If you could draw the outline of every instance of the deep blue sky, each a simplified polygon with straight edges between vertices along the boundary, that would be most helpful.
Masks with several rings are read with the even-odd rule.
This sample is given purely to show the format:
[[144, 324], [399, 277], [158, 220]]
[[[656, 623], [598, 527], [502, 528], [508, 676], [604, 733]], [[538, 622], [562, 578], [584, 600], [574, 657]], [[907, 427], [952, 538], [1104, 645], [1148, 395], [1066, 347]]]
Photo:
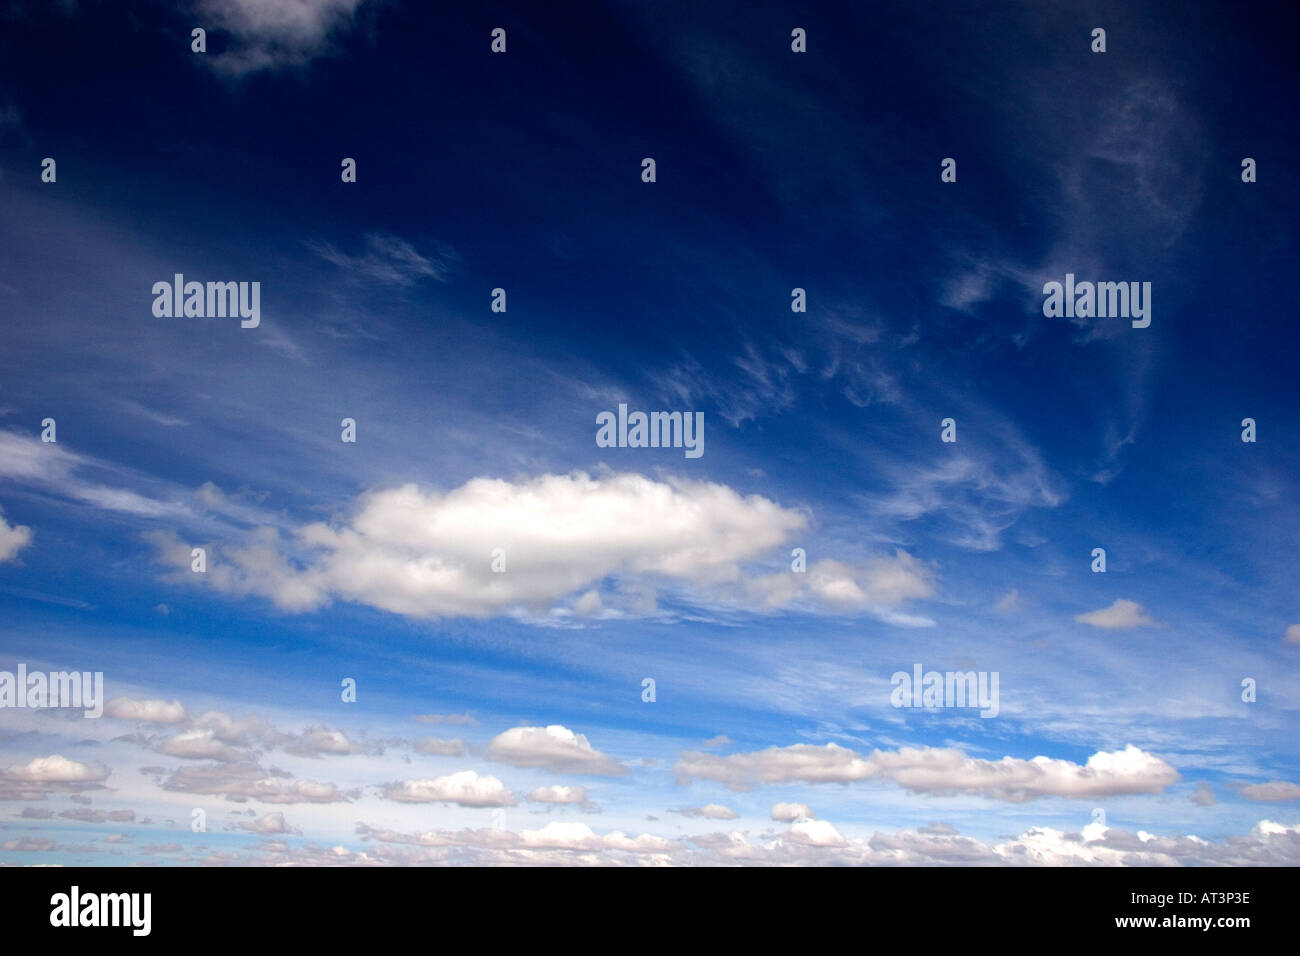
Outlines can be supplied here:
[[[443, 5], [345, 0], [7, 4], [0, 6], [0, 666], [104, 671], [108, 697], [128, 699], [100, 720], [0, 709], [0, 861], [82, 862], [311, 860], [317, 845], [389, 862], [715, 860], [830, 862], [1300, 862], [1296, 453], [1295, 15], [1282, 4], [713, 4]], [[1000, 673], [1000, 715], [891, 708], [890, 675], [913, 667]], [[1151, 282], [1152, 323], [1044, 318], [1042, 285], [1070, 272], [1081, 280]], [[597, 447], [595, 417], [618, 406], [705, 413], [705, 453]], [[180, 271], [190, 280], [260, 281], [262, 320], [155, 318], [151, 286]], [[334, 785], [313, 799], [256, 784], [288, 779]], [[491, 836], [412, 837], [500, 825], [515, 835], [505, 848]], [[133, 813], [134, 822], [58, 816], [85, 807]], [[776, 802], [807, 804], [815, 822], [777, 820]], [[586, 786], [586, 799], [542, 800], [545, 786]], [[419, 724], [411, 714], [466, 715], [475, 723]], [[210, 551], [206, 577], [187, 571], [196, 545]], [[190, 52], [192, 27], [208, 28], [208, 53]], [[338, 440], [342, 417], [357, 419], [357, 444]], [[501, 545], [509, 570], [493, 575], [487, 552]], [[342, 157], [358, 160], [358, 182], [340, 182]], [[357, 703], [339, 700], [342, 677], [358, 681]], [[57, 419], [58, 444], [39, 441], [45, 417]], [[942, 158], [957, 159], [957, 183], [940, 182]], [[792, 28], [807, 30], [808, 53], [790, 51]], [[1258, 182], [1241, 182], [1242, 157], [1258, 161]], [[807, 550], [808, 574], [790, 571], [794, 547]], [[208, 833], [190, 832], [192, 809], [208, 812]], [[957, 419], [957, 443], [938, 440], [945, 417]], [[1090, 52], [1092, 28], [1106, 28], [1107, 52]], [[1094, 547], [1107, 549], [1107, 573], [1090, 572]], [[57, 183], [40, 181], [42, 158], [57, 160]], [[807, 290], [807, 313], [790, 311], [792, 288]], [[496, 27], [507, 29], [507, 53], [488, 51]], [[657, 182], [641, 182], [642, 158], [656, 158]], [[630, 850], [609, 833], [651, 834]], [[1100, 807], [1111, 829], [1084, 831]]]

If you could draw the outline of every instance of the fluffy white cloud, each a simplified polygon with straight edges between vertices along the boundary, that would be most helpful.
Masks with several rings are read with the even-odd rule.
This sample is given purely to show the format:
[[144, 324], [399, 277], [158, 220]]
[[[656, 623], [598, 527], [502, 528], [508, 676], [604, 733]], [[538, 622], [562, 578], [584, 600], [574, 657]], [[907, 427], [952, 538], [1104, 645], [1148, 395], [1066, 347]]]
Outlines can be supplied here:
[[188, 715], [179, 701], [149, 700], [139, 700], [123, 697], [119, 697], [108, 701], [103, 714], [109, 717], [127, 720], [170, 724], [181, 723], [188, 719]]
[[844, 846], [847, 842], [842, 834], [830, 823], [823, 820], [808, 819], [795, 821], [788, 830], [787, 838], [793, 842], [814, 846]]
[[163, 741], [157, 748], [160, 753], [188, 759], [209, 759], [225, 762], [249, 761], [253, 758], [250, 752], [233, 747], [216, 738], [212, 729], [194, 728], [182, 732]]
[[1125, 630], [1148, 626], [1157, 626], [1157, 622], [1146, 615], [1142, 606], [1136, 602], [1124, 599], [1117, 599], [1111, 606], [1091, 612], [1076, 615], [1075, 620], [1099, 629], [1116, 630]]
[[445, 802], [467, 807], [498, 807], [513, 806], [517, 803], [514, 794], [505, 788], [501, 781], [493, 776], [480, 776], [474, 771], [463, 771], [427, 780], [412, 780], [391, 784], [384, 788], [384, 796], [395, 801], [411, 803]]
[[284, 834], [290, 834], [295, 832], [287, 823], [283, 813], [278, 811], [266, 814], [254, 820], [238, 822], [238, 828], [245, 831], [264, 836]]
[[587, 799], [587, 788], [583, 786], [574, 786], [555, 785], [536, 788], [528, 795], [528, 799], [533, 802], [560, 804], [585, 803]]
[[21, 525], [13, 526], [9, 525], [0, 510], [0, 563], [13, 560], [21, 549], [29, 545], [32, 539], [31, 527]]
[[487, 750], [488, 759], [521, 767], [545, 768], [558, 772], [605, 775], [620, 775], [626, 773], [626, 768], [612, 758], [594, 749], [584, 735], [578, 734], [560, 725], [552, 725], [545, 727], [516, 727], [499, 734], [490, 741]]
[[356, 831], [373, 846], [366, 854], [334, 853], [332, 859], [315, 848], [270, 853], [255, 862], [268, 864], [333, 862], [348, 865], [406, 865], [451, 863], [565, 865], [681, 865], [1036, 866], [1120, 865], [1141, 866], [1231, 866], [1300, 864], [1300, 827], [1263, 820], [1248, 834], [1215, 843], [1195, 836], [1167, 837], [1102, 828], [1079, 834], [1037, 826], [995, 844], [964, 836], [946, 823], [851, 840], [826, 821], [811, 820], [796, 823], [773, 839], [753, 843], [743, 832], [703, 834], [675, 841], [647, 834], [632, 839], [619, 831], [600, 836], [584, 824], [558, 823], [519, 833], [486, 829], [405, 834], [359, 825]]
[[953, 748], [905, 748], [895, 751], [874, 751], [867, 757], [833, 743], [822, 746], [803, 744], [723, 757], [699, 752], [684, 752], [674, 769], [679, 781], [701, 778], [722, 782], [732, 789], [748, 789], [756, 784], [800, 781], [812, 783], [845, 782], [882, 777], [919, 793], [963, 793], [1016, 802], [1047, 796], [1085, 798], [1159, 792], [1180, 778], [1176, 770], [1164, 761], [1131, 745], [1120, 751], [1095, 753], [1084, 765], [1040, 756], [1027, 760], [1009, 757], [994, 761], [972, 758]]
[[812, 819], [816, 815], [808, 805], [798, 803], [778, 802], [771, 807], [771, 819], [780, 822], [793, 822], [803, 819]]
[[60, 754], [54, 754], [47, 757], [34, 758], [25, 765], [12, 765], [0, 770], [0, 800], [42, 800], [52, 793], [76, 793], [86, 790], [101, 789], [109, 774], [108, 768], [98, 765], [90, 765], [66, 758]]
[[[509, 481], [479, 478], [444, 494], [410, 485], [365, 495], [351, 524], [337, 528], [318, 523], [297, 530], [297, 545], [311, 555], [302, 567], [287, 559], [277, 529], [261, 527], [244, 543], [211, 560], [203, 582], [229, 593], [262, 595], [288, 611], [309, 611], [337, 598], [412, 617], [487, 616], [521, 610], [540, 612], [612, 575], [656, 575], [701, 589], [741, 580], [741, 564], [780, 544], [792, 531], [805, 527], [807, 517], [759, 496], [743, 497], [724, 485], [674, 479], [659, 482], [636, 474], [618, 474], [597, 478], [578, 473]], [[190, 551], [177, 537], [158, 535], [155, 539], [162, 561], [187, 570]], [[503, 550], [506, 573], [493, 573], [490, 557], [497, 548]]]

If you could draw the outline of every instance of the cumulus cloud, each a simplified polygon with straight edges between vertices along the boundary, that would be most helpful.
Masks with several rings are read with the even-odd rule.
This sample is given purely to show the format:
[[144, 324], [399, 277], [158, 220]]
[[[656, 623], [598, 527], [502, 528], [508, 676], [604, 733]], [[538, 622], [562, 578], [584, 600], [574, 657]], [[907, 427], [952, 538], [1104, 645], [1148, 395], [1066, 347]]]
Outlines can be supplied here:
[[163, 741], [157, 748], [160, 753], [187, 759], [209, 759], [225, 762], [249, 761], [253, 759], [251, 752], [233, 747], [217, 739], [212, 729], [194, 728], [180, 733]]
[[188, 715], [179, 701], [149, 700], [140, 700], [124, 697], [118, 697], [109, 701], [105, 707], [104, 716], [113, 718], [143, 722], [152, 722], [170, 724], [182, 723], [188, 719]]
[[554, 785], [535, 788], [528, 796], [528, 800], [535, 802], [557, 804], [582, 804], [587, 802], [587, 788], [583, 786]]
[[558, 772], [600, 775], [623, 775], [627, 769], [614, 759], [594, 749], [584, 735], [577, 734], [559, 724], [545, 727], [528, 726], [512, 728], [493, 738], [487, 748], [487, 759], [520, 767], [543, 768]]
[[806, 819], [794, 821], [785, 837], [794, 843], [812, 846], [843, 846], [847, 842], [841, 833], [830, 823], [823, 820]]
[[1099, 629], [1114, 630], [1126, 630], [1149, 626], [1157, 626], [1157, 622], [1146, 615], [1142, 606], [1136, 602], [1124, 599], [1117, 599], [1111, 606], [1091, 612], [1076, 615], [1075, 620]]
[[286, 834], [297, 832], [289, 826], [283, 813], [278, 811], [266, 814], [254, 820], [242, 821], [237, 824], [238, 829], [264, 836]]
[[507, 790], [499, 779], [493, 776], [480, 776], [474, 771], [463, 771], [427, 780], [411, 780], [387, 785], [384, 789], [384, 796], [391, 800], [409, 803], [423, 803], [436, 802], [451, 803], [466, 807], [498, 807], [513, 806], [517, 803], [513, 792]]
[[59, 753], [45, 757], [38, 757], [23, 765], [12, 765], [0, 770], [0, 800], [42, 800], [52, 794], [66, 794], [101, 789], [109, 774], [108, 767], [81, 763], [64, 757]]
[[811, 808], [805, 804], [784, 802], [778, 802], [771, 807], [771, 819], [780, 822], [792, 822], [804, 819], [812, 819], [815, 815]]
[[1130, 833], [1113, 829], [1079, 833], [1034, 826], [1019, 835], [986, 844], [943, 823], [851, 840], [827, 821], [803, 820], [771, 839], [755, 841], [741, 831], [705, 833], [674, 841], [646, 833], [632, 839], [618, 830], [602, 836], [583, 824], [553, 823], [542, 829], [514, 832], [488, 829], [440, 830], [409, 834], [358, 824], [357, 833], [373, 847], [362, 855], [339, 849], [327, 854], [316, 848], [277, 852], [255, 861], [278, 866], [287, 862], [356, 865], [405, 865], [463, 863], [477, 865], [525, 864], [544, 865], [711, 865], [1002, 866], [1208, 866], [1297, 865], [1300, 861], [1300, 827], [1263, 820], [1247, 834], [1214, 842], [1194, 836], [1163, 837], [1142, 831]]
[[21, 525], [11, 526], [5, 519], [0, 509], [0, 563], [4, 563], [15, 559], [19, 551], [30, 544], [32, 539], [32, 533], [30, 527]]
[[833, 743], [822, 746], [803, 744], [723, 757], [699, 752], [684, 752], [674, 769], [680, 783], [695, 778], [718, 781], [735, 790], [749, 789], [758, 784], [800, 781], [810, 783], [847, 782], [877, 778], [888, 779], [915, 793], [964, 793], [1017, 803], [1045, 796], [1084, 798], [1159, 792], [1180, 778], [1176, 770], [1164, 761], [1131, 745], [1120, 751], [1095, 753], [1084, 765], [1041, 756], [1027, 760], [1009, 757], [994, 761], [972, 758], [954, 748], [905, 748], [895, 751], [874, 751], [867, 757]]
[[[519, 610], [540, 612], [610, 576], [651, 574], [701, 589], [741, 581], [742, 564], [781, 543], [793, 531], [806, 526], [806, 516], [756, 495], [743, 497], [724, 485], [677, 479], [657, 481], [630, 472], [595, 478], [579, 473], [508, 481], [478, 477], [449, 492], [424, 491], [413, 484], [364, 495], [351, 522], [339, 528], [317, 523], [297, 529], [294, 543], [301, 560], [291, 560], [276, 528], [255, 529], [243, 545], [224, 550], [200, 582], [235, 595], [261, 595], [287, 611], [309, 611], [338, 598], [417, 618], [448, 616], [485, 617]], [[188, 570], [189, 551], [176, 535], [154, 535], [161, 562]], [[504, 553], [508, 574], [493, 573], [488, 556], [499, 547]], [[916, 585], [882, 580], [875, 589], [882, 594]]]
[[1285, 643], [1292, 644], [1300, 644], [1300, 624], [1292, 624], [1285, 630], [1283, 639]]

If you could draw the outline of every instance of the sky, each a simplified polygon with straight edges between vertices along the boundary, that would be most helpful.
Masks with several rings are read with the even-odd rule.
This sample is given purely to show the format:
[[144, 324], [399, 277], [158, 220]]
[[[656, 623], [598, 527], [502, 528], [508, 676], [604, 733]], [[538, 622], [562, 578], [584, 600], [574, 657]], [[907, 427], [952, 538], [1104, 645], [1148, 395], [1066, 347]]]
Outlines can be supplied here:
[[[424, 5], [394, 0], [222, 0], [40, 3], [0, 1], [0, 705], [6, 672], [103, 674], [102, 708], [0, 706], [0, 863], [11, 865], [1300, 865], [1297, 339], [1294, 18], [1282, 5], [1101, 3]], [[600, 441], [601, 417], [622, 407], [703, 421], [695, 449]], [[1136, 282], [1147, 316], [1047, 314], [1048, 283]], [[256, 315], [174, 314], [157, 284], [258, 283]], [[905, 707], [898, 674], [968, 674], [998, 692], [982, 709], [951, 695]]]

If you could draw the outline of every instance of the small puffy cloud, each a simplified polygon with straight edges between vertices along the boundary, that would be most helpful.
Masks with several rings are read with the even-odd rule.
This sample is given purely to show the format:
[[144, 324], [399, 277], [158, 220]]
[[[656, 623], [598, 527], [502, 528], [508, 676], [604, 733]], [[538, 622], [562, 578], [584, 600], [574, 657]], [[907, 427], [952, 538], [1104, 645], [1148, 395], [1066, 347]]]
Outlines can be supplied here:
[[216, 738], [213, 730], [205, 728], [192, 728], [184, 731], [162, 742], [157, 749], [161, 753], [186, 759], [208, 759], [230, 763], [252, 760], [252, 755], [247, 751], [233, 747]]
[[812, 819], [816, 815], [808, 805], [798, 803], [778, 802], [771, 807], [771, 820], [779, 822], [792, 822], [804, 819]]
[[786, 837], [793, 843], [811, 846], [844, 846], [847, 842], [840, 832], [828, 821], [811, 819], [796, 820], [790, 827]]
[[1111, 606], [1091, 612], [1076, 615], [1075, 620], [1099, 629], [1114, 630], [1125, 630], [1158, 625], [1156, 621], [1146, 615], [1142, 606], [1136, 602], [1124, 599], [1117, 599]]
[[458, 739], [444, 739], [433, 737], [428, 737], [415, 740], [412, 745], [415, 752], [424, 755], [449, 756], [463, 756], [466, 749], [465, 741]]
[[297, 734], [277, 734], [272, 741], [286, 752], [297, 756], [318, 757], [327, 755], [373, 754], [382, 753], [383, 749], [382, 744], [376, 741], [352, 741], [343, 732], [323, 726], [312, 726]]
[[423, 803], [438, 802], [451, 803], [466, 807], [498, 807], [513, 806], [517, 803], [514, 794], [505, 788], [501, 781], [493, 776], [480, 776], [474, 771], [463, 771], [427, 780], [411, 780], [387, 785], [384, 789], [384, 796], [395, 801], [410, 803]]
[[1286, 802], [1300, 800], [1300, 785], [1293, 783], [1281, 781], [1272, 781], [1266, 783], [1241, 786], [1238, 790], [1239, 795], [1245, 799], [1260, 802]]
[[1190, 798], [1192, 802], [1199, 806], [1207, 806], [1214, 805], [1217, 801], [1212, 788], [1207, 782], [1201, 781], [1197, 785], [1193, 793]]
[[586, 849], [595, 850], [603, 848], [603, 841], [586, 824], [573, 822], [553, 822], [538, 830], [522, 830], [519, 835], [524, 845], [531, 847], [561, 849]]
[[124, 697], [118, 697], [109, 701], [105, 707], [104, 716], [126, 720], [171, 724], [182, 723], [188, 719], [188, 715], [179, 701], [149, 700], [140, 700]]
[[11, 526], [5, 519], [1, 510], [0, 513], [0, 563], [4, 563], [15, 559], [19, 551], [30, 544], [32, 539], [32, 533], [30, 527], [21, 525]]
[[520, 767], [543, 768], [558, 772], [601, 775], [623, 775], [627, 769], [610, 757], [594, 749], [584, 735], [577, 734], [559, 724], [545, 727], [528, 726], [512, 728], [493, 738], [487, 748], [487, 759]]
[[723, 757], [699, 752], [684, 752], [674, 769], [680, 783], [694, 778], [716, 780], [735, 790], [745, 790], [761, 783], [843, 783], [882, 777], [916, 793], [964, 793], [1017, 803], [1045, 796], [1084, 798], [1159, 792], [1180, 778], [1176, 770], [1164, 761], [1131, 745], [1120, 751], [1095, 753], [1084, 765], [1041, 756], [1027, 760], [1009, 757], [994, 761], [972, 758], [954, 748], [905, 748], [895, 751], [874, 751], [867, 757], [833, 743], [822, 746], [803, 744]]
[[68, 759], [59, 754], [54, 754], [47, 757], [38, 757], [23, 765], [12, 765], [0, 770], [0, 800], [44, 800], [49, 794], [64, 793], [76, 793], [87, 790], [101, 789], [109, 774], [108, 768], [98, 765], [91, 765]]
[[1283, 639], [1286, 644], [1300, 644], [1300, 624], [1292, 624], [1285, 630]]
[[587, 802], [587, 788], [583, 786], [554, 785], [535, 788], [528, 796], [528, 800], [534, 802], [557, 804], [581, 804]]
[[238, 823], [238, 829], [263, 836], [290, 834], [295, 832], [287, 823], [283, 813], [278, 811], [266, 814], [257, 819]]
[[711, 803], [701, 807], [685, 808], [674, 811], [688, 817], [724, 820], [737, 819], [738, 813], [725, 805]]

